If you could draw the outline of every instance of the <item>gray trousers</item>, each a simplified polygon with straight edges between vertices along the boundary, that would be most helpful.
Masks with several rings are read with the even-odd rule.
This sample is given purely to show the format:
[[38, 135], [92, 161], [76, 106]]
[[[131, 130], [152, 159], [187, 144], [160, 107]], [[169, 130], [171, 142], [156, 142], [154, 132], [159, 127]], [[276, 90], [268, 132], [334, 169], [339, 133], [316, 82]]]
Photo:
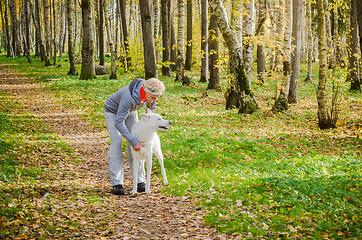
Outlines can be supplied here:
[[[115, 126], [116, 116], [115, 114], [105, 111], [104, 114], [111, 142], [108, 155], [108, 164], [111, 182], [112, 186], [119, 185], [124, 185], [123, 155], [122, 150], [122, 136], [116, 128]], [[125, 121], [126, 127], [130, 131], [133, 125], [138, 121], [137, 112], [133, 110], [128, 116]], [[127, 141], [127, 150], [129, 162], [130, 170], [133, 175], [133, 160], [131, 148], [132, 148], [131, 144]], [[140, 165], [138, 172], [138, 176], [137, 183], [145, 182], [145, 172], [144, 165]]]

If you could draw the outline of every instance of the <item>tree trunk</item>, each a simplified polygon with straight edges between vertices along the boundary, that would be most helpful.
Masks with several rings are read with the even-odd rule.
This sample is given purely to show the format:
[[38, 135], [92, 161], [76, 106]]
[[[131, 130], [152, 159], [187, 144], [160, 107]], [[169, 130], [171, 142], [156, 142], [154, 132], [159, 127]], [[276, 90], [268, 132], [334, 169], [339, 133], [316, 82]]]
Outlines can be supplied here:
[[233, 28], [234, 29], [235, 29], [239, 43], [241, 48], [243, 47], [242, 44], [243, 39], [242, 38], [242, 25], [243, 21], [242, 16], [242, 0], [232, 0], [231, 3], [232, 4], [231, 11], [231, 24]]
[[271, 66], [270, 70], [274, 72], [279, 71], [281, 71], [281, 60], [283, 55], [281, 49], [277, 46], [282, 46], [283, 44], [283, 39], [284, 23], [283, 25], [284, 19], [284, 0], [277, 0], [278, 3], [276, 7], [276, 21], [275, 36], [276, 34], [275, 40], [275, 44], [276, 48], [274, 52], [273, 60]]
[[287, 110], [288, 108], [288, 98], [290, 78], [291, 66], [290, 60], [291, 56], [291, 47], [292, 25], [292, 0], [285, 0], [285, 18], [286, 26], [284, 36], [284, 44], [283, 65], [283, 75], [281, 87], [279, 94], [279, 96], [275, 96], [276, 100], [272, 108], [272, 112]]
[[55, 66], [57, 63], [57, 52], [56, 39], [57, 33], [56, 28], [57, 30], [56, 19], [56, 15], [55, 0], [53, 0], [53, 30], [53, 54], [54, 58], [53, 65]]
[[243, 49], [243, 56], [246, 73], [249, 80], [251, 82], [252, 63], [253, 57], [253, 46], [251, 40], [252, 35], [253, 37], [254, 23], [255, 18], [254, 16], [255, 2], [254, 0], [250, 0], [250, 2], [244, 5], [247, 12], [247, 14], [245, 24], [245, 35], [243, 39], [244, 40]]
[[104, 56], [104, 29], [104, 16], [103, 1], [105, 0], [98, 0], [99, 18], [98, 32], [99, 50], [99, 64], [102, 66], [104, 66], [105, 61]]
[[358, 26], [359, 40], [360, 52], [361, 50], [360, 56], [362, 56], [362, 1], [360, 0], [356, 0], [357, 4], [357, 16]]
[[307, 55], [308, 61], [307, 65], [308, 65], [307, 69], [308, 69], [306, 78], [305, 79], [306, 82], [311, 82], [312, 78], [312, 62], [313, 44], [312, 25], [312, 17], [311, 2], [307, 2], [306, 9], [306, 23], [307, 27], [306, 28], [306, 33], [308, 37], [307, 48]]
[[347, 35], [347, 39], [348, 43], [347, 46], [347, 50], [349, 62], [347, 81], [351, 81], [350, 91], [351, 90], [356, 90], [361, 92], [359, 68], [358, 49], [358, 38], [357, 29], [358, 25], [357, 20], [357, 3], [355, 3], [359, 0], [351, 0], [350, 15], [350, 23], [349, 34]]
[[210, 67], [209, 65], [210, 72], [210, 76], [208, 85], [207, 89], [215, 89], [219, 90], [220, 89], [219, 76], [219, 69], [218, 62], [219, 58], [218, 51], [219, 53], [218, 42], [218, 32], [217, 20], [215, 14], [211, 14], [210, 18], [209, 29], [209, 52], [210, 60], [209, 58]]
[[[48, 1], [49, 0], [43, 0], [44, 19], [44, 29], [45, 47], [45, 51], [46, 57], [50, 60], [50, 59], [51, 53], [50, 55], [51, 50], [50, 39], [50, 7]], [[45, 63], [45, 66], [51, 66], [50, 62], [51, 61]]]
[[335, 128], [336, 119], [333, 119], [329, 111], [327, 104], [327, 64], [326, 57], [327, 59], [326, 47], [325, 40], [326, 42], [325, 29], [325, 17], [325, 12], [322, 1], [317, 1], [318, 24], [318, 39], [319, 61], [319, 81], [317, 93], [318, 109], [318, 114], [319, 122], [318, 124], [319, 128], [324, 129]]
[[297, 99], [298, 85], [300, 65], [301, 53], [301, 43], [302, 39], [301, 32], [302, 18], [303, 0], [293, 0], [293, 18], [292, 43], [293, 51], [291, 59], [291, 72], [290, 85], [288, 99], [288, 103], [297, 103]]
[[192, 11], [192, 0], [187, 0], [187, 36], [186, 53], [185, 70], [191, 70], [192, 62], [192, 24], [193, 20]]
[[156, 63], [157, 61], [158, 63], [159, 50], [158, 50], [160, 45], [158, 44], [160, 43], [159, 39], [160, 21], [160, 0], [153, 0], [153, 12], [154, 18], [153, 16], [154, 22], [153, 20], [154, 32], [155, 52]]
[[147, 79], [157, 77], [157, 70], [155, 52], [155, 47], [153, 31], [154, 31], [153, 25], [153, 21], [149, 0], [140, 0], [139, 3], [141, 16], [142, 30], [144, 53], [145, 78]]
[[185, 75], [185, 58], [184, 47], [185, 49], [184, 40], [184, 26], [185, 10], [184, 1], [182, 0], [178, 0], [178, 31], [177, 48], [177, 52], [176, 73], [176, 77], [175, 81], [181, 81], [183, 85], [188, 85], [190, 84], [190, 80]]
[[124, 1], [125, 0], [119, 0], [120, 10], [122, 22], [123, 40], [125, 49], [126, 57], [126, 70], [131, 68], [131, 60], [129, 43], [129, 39], [127, 27], [126, 14], [126, 7]]
[[3, 30], [5, 27], [5, 49], [7, 52], [7, 56], [8, 58], [12, 57], [12, 52], [10, 44], [10, 35], [9, 26], [8, 5], [8, 0], [5, 0], [4, 8], [4, 12], [3, 14], [3, 9], [0, 1], [0, 9], [2, 16], [4, 13], [4, 17], [2, 22], [3, 26]]
[[208, 0], [201, 0], [201, 73], [200, 82], [205, 82], [207, 81], [208, 71], [208, 29], [207, 25], [208, 19]]
[[29, 4], [28, 0], [24, 0], [24, 15], [25, 21], [24, 25], [25, 29], [25, 42], [24, 51], [26, 56], [28, 60], [28, 63], [31, 63], [30, 48], [30, 19], [29, 8]]
[[[170, 21], [169, 19], [170, 27], [170, 32], [171, 36], [170, 47], [171, 51], [170, 58], [170, 66], [172, 71], [176, 71], [177, 51], [176, 53], [176, 37], [175, 28], [173, 22], [173, 15], [170, 10]], [[169, 9], [171, 9], [171, 3], [172, 1], [170, 0], [169, 3]]]
[[169, 17], [169, 13], [170, 9], [168, 7], [168, 2], [171, 0], [161, 0], [161, 6], [162, 26], [162, 42], [163, 46], [162, 61], [162, 75], [166, 76], [170, 76], [171, 75], [170, 70], [170, 38]]
[[59, 8], [58, 19], [60, 24], [59, 31], [58, 45], [59, 49], [59, 55], [61, 58], [64, 52], [64, 47], [63, 42], [65, 35], [64, 33], [66, 32], [64, 26], [65, 26], [65, 22], [66, 20], [64, 16], [64, 2], [59, 2]]
[[[257, 47], [257, 82], [260, 83], [264, 83], [266, 65], [266, 61], [265, 57], [264, 46], [263, 44], [258, 44]], [[265, 33], [266, 9], [266, 2], [263, 0], [259, 1], [258, 2], [258, 25], [256, 33], [257, 36], [261, 36], [262, 39]]]
[[12, 43], [13, 51], [16, 56], [21, 57], [21, 48], [19, 36], [19, 25], [17, 17], [16, 3], [11, 0], [10, 0], [9, 4], [11, 20], [12, 24]]
[[73, 20], [73, 7], [72, 0], [66, 0], [67, 17], [68, 31], [68, 54], [70, 66], [69, 73], [68, 71], [67, 75], [77, 75], [76, 66], [74, 56], [74, 34], [73, 29], [74, 31]]
[[35, 23], [36, 35], [39, 42], [39, 47], [41, 60], [45, 62], [45, 66], [51, 66], [50, 61], [47, 55], [46, 54], [45, 46], [43, 41], [41, 28], [40, 19], [40, 11], [39, 4], [38, 0], [36, 0], [34, 1], [35, 19]]
[[115, 50], [113, 42], [110, 42], [110, 46], [111, 56], [111, 72], [109, 80], [110, 79], [117, 79], [116, 68], [117, 70], [116, 55]]
[[82, 0], [81, 4], [82, 12], [82, 26], [83, 30], [82, 45], [82, 65], [80, 77], [81, 80], [93, 79], [96, 78], [94, 62], [94, 47], [93, 43], [92, 16], [92, 7], [91, 0]]
[[209, 3], [211, 8], [213, 9], [217, 19], [219, 29], [222, 34], [225, 41], [228, 47], [230, 58], [230, 73], [232, 74], [232, 78], [229, 85], [226, 94], [226, 107], [227, 109], [231, 108], [235, 106], [239, 107], [239, 113], [252, 113], [257, 111], [258, 107], [257, 103], [254, 97], [252, 92], [250, 83], [245, 72], [245, 68], [243, 64], [242, 53], [235, 31], [230, 28], [226, 12], [221, 0], [210, 0]]

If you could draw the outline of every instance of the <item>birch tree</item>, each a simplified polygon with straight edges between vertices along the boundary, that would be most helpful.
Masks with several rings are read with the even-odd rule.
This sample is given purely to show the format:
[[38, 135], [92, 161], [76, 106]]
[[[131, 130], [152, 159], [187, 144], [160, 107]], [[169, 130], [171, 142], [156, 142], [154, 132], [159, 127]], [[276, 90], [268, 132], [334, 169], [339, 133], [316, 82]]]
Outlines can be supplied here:
[[[50, 8], [48, 0], [43, 0], [43, 7], [44, 25], [44, 32], [45, 46], [45, 50], [46, 56], [50, 59], [51, 57], [51, 53], [50, 55], [51, 50], [50, 37]], [[45, 65], [48, 66], [47, 62]], [[50, 63], [49, 61], [49, 65], [51, 65]]]
[[316, 2], [318, 17], [318, 41], [319, 63], [319, 78], [317, 94], [318, 110], [318, 117], [319, 121], [318, 124], [319, 128], [324, 129], [335, 128], [336, 126], [337, 116], [335, 111], [329, 109], [327, 102], [328, 98], [327, 87], [327, 68], [328, 68], [326, 59], [327, 59], [326, 39], [325, 30], [325, 9], [321, 0]]
[[185, 58], [184, 47], [185, 47], [184, 42], [184, 26], [185, 10], [184, 1], [182, 0], [178, 0], [178, 31], [177, 48], [177, 52], [176, 73], [176, 81], [181, 81], [183, 85], [187, 85], [190, 84], [190, 80], [185, 75], [185, 65], [184, 67], [185, 62]]
[[253, 54], [253, 46], [251, 38], [253, 35], [254, 27], [255, 15], [254, 17], [255, 5], [255, 0], [248, 0], [248, 2], [244, 4], [245, 10], [246, 8], [245, 25], [245, 34], [243, 37], [243, 42], [244, 40], [243, 47], [243, 55], [245, 68], [249, 81], [251, 81], [252, 66]]
[[307, 75], [305, 79], [305, 82], [310, 82], [312, 79], [312, 63], [313, 43], [312, 24], [312, 16], [311, 3], [309, 0], [306, 4], [306, 23], [307, 47]]
[[298, 85], [300, 65], [301, 55], [301, 44], [302, 38], [301, 34], [302, 18], [303, 0], [293, 0], [293, 13], [292, 42], [292, 46], [293, 50], [291, 58], [291, 70], [290, 85], [288, 97], [288, 103], [297, 103], [297, 99]]
[[242, 50], [238, 41], [237, 36], [234, 30], [232, 30], [229, 24], [226, 12], [221, 0], [210, 0], [209, 3], [211, 8], [214, 12], [217, 19], [219, 29], [222, 34], [225, 41], [229, 50], [230, 66], [231, 79], [227, 90], [225, 94], [226, 98], [226, 108], [229, 109], [235, 107], [239, 107], [239, 113], [252, 113], [258, 110], [258, 105], [254, 97], [252, 92], [251, 85], [245, 72], [245, 67], [243, 63], [242, 54]]

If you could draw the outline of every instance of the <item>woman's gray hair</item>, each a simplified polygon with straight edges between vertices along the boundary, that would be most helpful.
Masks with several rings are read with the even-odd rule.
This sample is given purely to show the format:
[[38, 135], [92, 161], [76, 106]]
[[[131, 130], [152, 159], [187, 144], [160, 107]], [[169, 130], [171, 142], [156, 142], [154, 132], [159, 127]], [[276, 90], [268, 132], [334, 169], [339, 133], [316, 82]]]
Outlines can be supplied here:
[[150, 93], [156, 95], [162, 95], [162, 94], [165, 89], [164, 83], [159, 80], [160, 79], [155, 78], [151, 78], [147, 80], [146, 81], [144, 84], [144, 88], [145, 92]]

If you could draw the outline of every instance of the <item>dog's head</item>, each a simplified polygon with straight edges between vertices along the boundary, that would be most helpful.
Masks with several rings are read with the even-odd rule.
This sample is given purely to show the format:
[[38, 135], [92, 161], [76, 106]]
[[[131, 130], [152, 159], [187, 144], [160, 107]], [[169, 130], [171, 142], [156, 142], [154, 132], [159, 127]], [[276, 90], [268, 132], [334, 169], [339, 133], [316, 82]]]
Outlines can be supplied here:
[[146, 114], [142, 113], [141, 114], [142, 119], [148, 123], [150, 127], [151, 127], [157, 130], [168, 130], [168, 128], [171, 124], [171, 122], [167, 120], [165, 120], [159, 115], [154, 113], [150, 110], [147, 108]]

